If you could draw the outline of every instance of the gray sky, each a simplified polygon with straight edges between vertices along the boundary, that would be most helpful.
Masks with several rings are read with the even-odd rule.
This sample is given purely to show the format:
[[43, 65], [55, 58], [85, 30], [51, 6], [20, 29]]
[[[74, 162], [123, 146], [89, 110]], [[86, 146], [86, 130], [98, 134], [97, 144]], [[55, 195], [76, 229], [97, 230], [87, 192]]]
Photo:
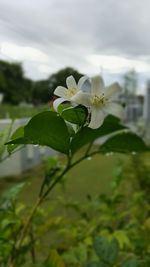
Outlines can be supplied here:
[[150, 77], [150, 39], [149, 35], [150, 25], [150, 0], [128, 0], [124, 1], [118, 0], [20, 0], [0, 0], [0, 58], [8, 60], [17, 60], [23, 62], [26, 76], [36, 79], [46, 78], [50, 74], [66, 66], [71, 66], [86, 74], [91, 75], [98, 74], [101, 70], [106, 80], [115, 79], [129, 68], [134, 68], [138, 71], [141, 86], [143, 86], [146, 79]]

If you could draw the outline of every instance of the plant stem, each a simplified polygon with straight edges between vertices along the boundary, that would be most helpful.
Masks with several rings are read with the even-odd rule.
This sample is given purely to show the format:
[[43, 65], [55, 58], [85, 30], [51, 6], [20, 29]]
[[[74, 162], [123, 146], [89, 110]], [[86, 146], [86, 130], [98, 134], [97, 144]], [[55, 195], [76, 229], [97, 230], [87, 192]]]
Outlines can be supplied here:
[[[52, 190], [59, 181], [60, 183], [60, 181], [65, 174], [76, 165], [78, 164], [85, 159], [94, 155], [100, 152], [98, 151], [100, 150], [95, 150], [97, 151], [94, 151], [89, 154], [88, 155], [88, 151], [86, 151], [85, 155], [80, 158], [73, 163], [71, 165], [71, 157], [68, 161], [68, 164], [67, 165], [63, 172], [58, 177], [47, 190], [43, 196], [45, 200], [46, 197]], [[88, 150], [91, 148], [91, 143], [90, 146], [89, 145]]]
[[[21, 235], [19, 239], [17, 244], [16, 245], [16, 250], [19, 250], [25, 237], [33, 217], [38, 207], [41, 203], [42, 199], [41, 201], [41, 198], [38, 198], [28, 218], [27, 219], [26, 223], [23, 228], [21, 232]], [[15, 258], [11, 256], [11, 258], [10, 258], [8, 266], [10, 267], [14, 267], [16, 266], [15, 261], [16, 263], [16, 259]]]
[[51, 190], [52, 192], [52, 189], [56, 186], [57, 182], [58, 184], [59, 182], [62, 178], [71, 168], [71, 166], [69, 162], [66, 167], [63, 171], [56, 179], [46, 191], [43, 195], [42, 198], [42, 200], [44, 200], [50, 192]]
[[[75, 162], [71, 163], [72, 158], [69, 155], [68, 157], [68, 161], [66, 166], [62, 172], [50, 186], [43, 195], [39, 196], [25, 224], [23, 228], [19, 239], [17, 244], [16, 245], [16, 249], [19, 250], [25, 237], [31, 222], [33, 217], [36, 212], [38, 207], [40, 206], [47, 196], [52, 190], [56, 185], [58, 183], [59, 183], [63, 176], [71, 169], [76, 165], [80, 163], [82, 161], [88, 157], [90, 157], [98, 153], [100, 151], [96, 151], [92, 152], [89, 154], [88, 153], [91, 147], [91, 143], [90, 145], [88, 148], [88, 149], [84, 155], [85, 156], [83, 156], [77, 160]], [[11, 258], [11, 260], [9, 266], [10, 267], [15, 267], [15, 259]]]
[[33, 230], [31, 226], [30, 228], [30, 237], [32, 245], [31, 251], [31, 255], [32, 263], [35, 264], [36, 262], [35, 245], [34, 247], [35, 240], [34, 239]]
[[[1, 159], [0, 158], [0, 163], [1, 163], [6, 160], [10, 157], [10, 154], [7, 155]], [[21, 147], [13, 151], [11, 154], [12, 155], [24, 148], [26, 146], [21, 146]]]
[[93, 142], [92, 142], [88, 145], [85, 155], [87, 156], [93, 144]]
[[23, 241], [29, 226], [36, 211], [39, 206], [42, 202], [42, 198], [38, 198], [31, 212], [31, 213], [26, 222], [26, 224], [25, 224], [23, 229], [18, 243], [16, 247], [18, 248], [16, 249], [19, 249]]

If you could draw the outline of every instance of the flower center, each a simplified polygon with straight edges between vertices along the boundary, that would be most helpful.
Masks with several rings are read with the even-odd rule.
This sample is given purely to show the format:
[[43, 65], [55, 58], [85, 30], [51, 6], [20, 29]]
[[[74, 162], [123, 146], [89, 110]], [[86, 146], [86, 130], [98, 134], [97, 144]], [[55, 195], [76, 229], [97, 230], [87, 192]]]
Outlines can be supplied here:
[[69, 88], [67, 92], [67, 96], [71, 97], [75, 95], [77, 93], [77, 89], [75, 88]]
[[103, 93], [101, 96], [94, 95], [91, 100], [92, 105], [97, 106], [99, 106], [104, 105], [107, 100], [104, 95]]

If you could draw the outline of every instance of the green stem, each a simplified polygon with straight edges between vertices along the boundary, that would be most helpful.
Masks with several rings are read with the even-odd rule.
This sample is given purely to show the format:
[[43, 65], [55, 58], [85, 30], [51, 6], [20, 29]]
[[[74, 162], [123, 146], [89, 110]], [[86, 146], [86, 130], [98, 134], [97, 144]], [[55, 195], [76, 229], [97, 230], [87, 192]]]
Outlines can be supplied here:
[[32, 263], [35, 264], [36, 262], [35, 246], [35, 243], [34, 245], [35, 241], [32, 227], [30, 227], [30, 238], [32, 245], [31, 251], [31, 255]]
[[85, 155], [87, 156], [93, 144], [93, 142], [92, 142], [88, 145]]
[[[43, 195], [38, 198], [26, 222], [26, 223], [23, 228], [21, 234], [20, 238], [17, 245], [16, 244], [16, 249], [19, 250], [25, 237], [31, 222], [33, 217], [36, 212], [38, 207], [40, 206], [47, 196], [52, 190], [56, 185], [56, 184], [60, 182], [63, 176], [71, 169], [82, 161], [88, 157], [90, 157], [98, 153], [100, 151], [95, 151], [89, 154], [88, 155], [88, 151], [87, 151], [84, 156], [83, 156], [77, 160], [75, 162], [71, 163], [72, 157], [70, 156], [68, 156], [68, 160], [67, 164], [65, 168], [62, 172], [50, 186]], [[15, 267], [15, 259], [14, 258], [11, 262], [11, 266], [10, 264], [9, 267]], [[91, 149], [91, 144], [90, 147]]]
[[39, 206], [42, 202], [42, 198], [38, 198], [28, 218], [27, 219], [26, 223], [23, 228], [22, 231], [18, 244], [16, 245], [17, 249], [19, 249], [23, 241], [29, 226], [36, 211]]
[[85, 159], [89, 157], [91, 157], [100, 152], [99, 151], [99, 150], [95, 151], [94, 151], [89, 154], [85, 153], [85, 155], [77, 160], [73, 163], [72, 162], [71, 168], [72, 168]]
[[[89, 154], [88, 155], [86, 151], [85, 155], [80, 158], [73, 163], [71, 165], [71, 157], [69, 161], [68, 159], [68, 163], [65, 169], [64, 170], [53, 183], [47, 190], [43, 196], [44, 198], [45, 200], [45, 198], [49, 193], [62, 178], [68, 171], [78, 164], [85, 159], [94, 155], [100, 152], [98, 151], [100, 150], [95, 150], [97, 151], [94, 151]], [[91, 146], [90, 147], [91, 149]]]
[[11, 154], [11, 156], [25, 147], [26, 146], [21, 146], [21, 147], [13, 151], [12, 153], [7, 155], [1, 159], [0, 158], [0, 163], [1, 163], [11, 157], [10, 156]]
[[72, 166], [71, 163], [72, 158], [71, 155], [68, 155], [68, 159], [66, 167], [63, 171], [56, 179], [47, 190], [42, 197], [43, 200], [46, 198], [50, 191], [52, 191], [52, 190], [55, 186], [58, 182], [59, 183], [62, 178], [72, 167], [70, 166]]

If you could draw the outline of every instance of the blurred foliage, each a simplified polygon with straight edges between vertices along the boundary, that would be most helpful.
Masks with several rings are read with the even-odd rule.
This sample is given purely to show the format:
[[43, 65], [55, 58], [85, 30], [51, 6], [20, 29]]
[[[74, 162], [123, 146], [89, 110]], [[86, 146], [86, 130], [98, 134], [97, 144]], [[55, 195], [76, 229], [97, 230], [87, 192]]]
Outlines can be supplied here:
[[[150, 202], [149, 195], [150, 167], [145, 159], [149, 155], [141, 156], [132, 154], [130, 163], [123, 163], [119, 160], [114, 170], [110, 194], [102, 194], [95, 196], [87, 195], [87, 201], [83, 203], [65, 198], [61, 197], [42, 208], [38, 208], [26, 237], [18, 252], [16, 244], [20, 231], [25, 223], [32, 207], [19, 202], [19, 193], [26, 184], [19, 184], [5, 193], [1, 198], [0, 229], [0, 266], [7, 266], [13, 256], [17, 258], [17, 266], [78, 267], [144, 267], [150, 267]], [[48, 185], [51, 180], [51, 172], [58, 171], [62, 167], [56, 159], [52, 159], [48, 161], [45, 177]], [[55, 211], [59, 208], [60, 213]]]
[[1, 91], [4, 95], [4, 102], [13, 104], [17, 104], [22, 101], [30, 102], [31, 100], [32, 82], [31, 80], [24, 77], [23, 71], [22, 67], [20, 63], [11, 63], [0, 60], [0, 93]]
[[[78, 219], [71, 223], [72, 219], [67, 221], [68, 228], [60, 231], [70, 240], [69, 250], [64, 252], [63, 256], [66, 262], [67, 266], [83, 266], [81, 263], [84, 258], [85, 262], [85, 252], [81, 260], [76, 251], [86, 251], [87, 257], [86, 256], [87, 266], [108, 266], [106, 267], [115, 266], [121, 267], [124, 266], [132, 266], [148, 267], [150, 264], [150, 245], [149, 228], [150, 219], [149, 215], [150, 207], [148, 187], [143, 185], [149, 183], [150, 179], [150, 166], [145, 166], [145, 160], [140, 156], [136, 155], [131, 157], [130, 165], [123, 165], [122, 162], [118, 162], [118, 166], [115, 167], [114, 172], [114, 177], [112, 183], [112, 191], [110, 195], [102, 194], [93, 198], [89, 194], [87, 197], [87, 203], [83, 204], [76, 202], [72, 203], [62, 200], [68, 211], [73, 210], [79, 215]], [[119, 247], [117, 252], [117, 245], [116, 245], [116, 250], [107, 242], [113, 240], [117, 240], [113, 242], [118, 242]], [[101, 238], [101, 243], [97, 249], [95, 246], [95, 238]], [[116, 262], [112, 263], [108, 262], [109, 257], [113, 257], [113, 252], [116, 256]], [[97, 252], [99, 257], [103, 258], [102, 262], [98, 264]], [[107, 248], [105, 253], [103, 246], [103, 242]], [[137, 165], [136, 172], [135, 171], [135, 160]], [[80, 248], [81, 244], [84, 248]]]
[[38, 105], [44, 103], [48, 103], [48, 102], [50, 99], [50, 92], [49, 79], [45, 80], [42, 80], [34, 82], [33, 81], [32, 97], [32, 102], [34, 105]]

